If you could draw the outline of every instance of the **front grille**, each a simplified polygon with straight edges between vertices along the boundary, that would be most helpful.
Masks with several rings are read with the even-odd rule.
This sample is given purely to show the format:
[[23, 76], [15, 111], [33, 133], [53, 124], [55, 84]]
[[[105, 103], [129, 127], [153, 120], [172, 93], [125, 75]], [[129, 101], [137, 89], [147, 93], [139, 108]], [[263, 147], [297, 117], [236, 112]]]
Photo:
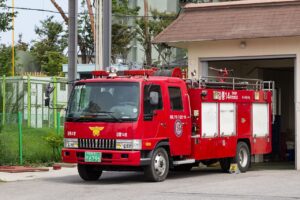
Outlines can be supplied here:
[[79, 149], [99, 149], [108, 150], [112, 150], [116, 149], [116, 140], [114, 139], [79, 139]]

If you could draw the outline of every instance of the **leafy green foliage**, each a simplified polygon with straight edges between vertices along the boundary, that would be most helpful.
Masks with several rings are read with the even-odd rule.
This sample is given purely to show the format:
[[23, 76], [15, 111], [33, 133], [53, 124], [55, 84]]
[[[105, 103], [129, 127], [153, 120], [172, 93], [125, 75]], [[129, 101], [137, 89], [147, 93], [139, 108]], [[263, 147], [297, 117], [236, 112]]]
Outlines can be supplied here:
[[[151, 21], [151, 26], [153, 26], [153, 29], [154, 37], [158, 35], [160, 33], [170, 24], [171, 24], [176, 17], [176, 14], [174, 13], [160, 12], [156, 10], [152, 10], [151, 13], [153, 17], [153, 18]], [[170, 57], [172, 53], [172, 47], [171, 47], [164, 43], [158, 43], [160, 44], [155, 44], [153, 45], [157, 51], [158, 53], [158, 64], [169, 64], [170, 60]], [[163, 61], [160, 60], [162, 59]]]
[[54, 133], [52, 133], [48, 134], [45, 138], [45, 139], [48, 144], [52, 149], [53, 155], [53, 159], [55, 160], [59, 160], [61, 156], [60, 157], [61, 153], [61, 150], [63, 146], [63, 135]]
[[89, 18], [88, 11], [86, 7], [86, 2], [87, 1], [83, 0], [81, 4], [83, 11], [83, 15], [80, 15], [78, 21], [78, 44], [81, 55], [81, 62], [84, 64], [92, 62], [92, 58], [94, 55], [94, 50], [95, 52], [94, 45], [94, 39], [92, 31], [91, 23]]
[[129, 52], [131, 48], [132, 47], [131, 42], [135, 36], [135, 32], [130, 28], [129, 29], [128, 25], [122, 24], [113, 24], [112, 27], [112, 52], [112, 59], [114, 63], [118, 57], [120, 57], [125, 60], [126, 60]]
[[[11, 46], [1, 45], [0, 43], [0, 76], [4, 75], [9, 76], [12, 74], [12, 68], [11, 70], [12, 64], [12, 50]], [[16, 58], [15, 59], [16, 61]]]
[[67, 46], [67, 38], [63, 25], [59, 22], [53, 20], [53, 16], [48, 18], [45, 20], [41, 21], [41, 26], [35, 28], [35, 33], [39, 36], [39, 40], [33, 41], [33, 45], [31, 49], [31, 53], [35, 56], [38, 62], [42, 66], [42, 70], [49, 75], [59, 75], [62, 71], [61, 67], [63, 62], [64, 63], [66, 59], [63, 52]]
[[29, 44], [25, 42], [23, 42], [22, 38], [22, 34], [19, 34], [18, 42], [16, 46], [16, 48], [17, 50], [26, 51], [28, 50]]
[[125, 15], [135, 16], [137, 15], [140, 8], [139, 7], [131, 8], [129, 6], [129, 0], [112, 0], [112, 12], [115, 16], [122, 15], [122, 16]]
[[48, 75], [53, 76], [61, 76], [62, 69], [62, 65], [66, 63], [67, 63], [67, 58], [59, 52], [53, 51], [49, 51], [45, 52], [44, 58], [42, 62], [42, 71], [46, 72]]
[[[113, 62], [115, 62], [117, 58], [121, 58], [125, 60], [126, 60], [129, 52], [132, 47], [132, 41], [135, 37], [136, 36], [135, 32], [131, 26], [130, 27], [130, 22], [131, 16], [135, 16], [137, 15], [140, 8], [139, 7], [131, 8], [129, 6], [129, 1], [127, 0], [113, 0], [112, 3], [112, 12], [115, 17], [114, 19], [114, 23], [112, 25], [112, 58]], [[124, 17], [124, 16], [128, 16], [129, 17]]]
[[[136, 21], [137, 27], [136, 31], [137, 37], [137, 39], [141, 45], [142, 45], [145, 52], [146, 58], [146, 65], [149, 65], [148, 66], [152, 64], [152, 57], [151, 53], [152, 49], [152, 44], [151, 42], [153, 38], [161, 32], [176, 18], [176, 14], [174, 13], [160, 12], [156, 10], [151, 10], [151, 15], [154, 17], [150, 18], [141, 18], [137, 20]], [[159, 56], [158, 57], [158, 61], [161, 65], [161, 59], [163, 59], [164, 63], [167, 63], [169, 58], [171, 54], [171, 47], [169, 47], [165, 44], [154, 44], [154, 46], [158, 52]]]
[[[39, 164], [44, 163], [55, 162], [60, 161], [60, 157], [53, 155], [53, 149], [46, 140], [45, 138], [49, 136], [53, 129], [47, 128], [29, 128], [23, 127], [23, 156], [24, 164]], [[14, 165], [18, 164], [19, 158], [19, 141], [18, 128], [15, 126], [5, 126], [0, 133], [0, 165]]]
[[18, 13], [13, 13], [6, 9], [6, 1], [8, 0], [0, 0], [0, 33], [3, 32], [5, 32], [12, 29], [12, 28], [11, 24], [13, 15], [15, 15]]

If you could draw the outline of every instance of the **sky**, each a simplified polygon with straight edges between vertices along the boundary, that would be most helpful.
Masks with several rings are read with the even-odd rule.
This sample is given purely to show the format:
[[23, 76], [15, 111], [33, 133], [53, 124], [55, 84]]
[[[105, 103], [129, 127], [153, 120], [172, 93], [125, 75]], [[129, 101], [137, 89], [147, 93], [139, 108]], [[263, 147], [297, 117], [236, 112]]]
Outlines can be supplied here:
[[[18, 40], [18, 35], [22, 33], [22, 40], [25, 42], [29, 42], [37, 38], [34, 31], [35, 26], [38, 25], [40, 21], [45, 19], [49, 16], [55, 15], [55, 20], [59, 21], [63, 23], [63, 21], [60, 14], [36, 11], [19, 10], [15, 9], [18, 13], [15, 19], [15, 42], [19, 41]], [[15, 0], [15, 7], [35, 8], [48, 10], [57, 11], [55, 7], [52, 4], [50, 0]], [[12, 33], [13, 32], [9, 31], [5, 33], [1, 32], [0, 39], [0, 44], [12, 44]], [[63, 9], [66, 13], [68, 10], [68, 0], [55, 0]], [[11, 0], [7, 0], [7, 5], [9, 6], [13, 5]]]

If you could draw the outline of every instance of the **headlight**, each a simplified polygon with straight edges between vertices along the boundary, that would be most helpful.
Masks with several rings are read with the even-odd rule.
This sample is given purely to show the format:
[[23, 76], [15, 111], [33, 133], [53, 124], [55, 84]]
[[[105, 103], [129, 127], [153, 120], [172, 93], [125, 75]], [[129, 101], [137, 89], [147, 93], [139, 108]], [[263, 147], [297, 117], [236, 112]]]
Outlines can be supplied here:
[[78, 148], [78, 139], [76, 138], [64, 138], [64, 147], [67, 148]]
[[142, 148], [142, 144], [141, 140], [117, 140], [116, 143], [116, 149], [123, 150], [141, 150]]

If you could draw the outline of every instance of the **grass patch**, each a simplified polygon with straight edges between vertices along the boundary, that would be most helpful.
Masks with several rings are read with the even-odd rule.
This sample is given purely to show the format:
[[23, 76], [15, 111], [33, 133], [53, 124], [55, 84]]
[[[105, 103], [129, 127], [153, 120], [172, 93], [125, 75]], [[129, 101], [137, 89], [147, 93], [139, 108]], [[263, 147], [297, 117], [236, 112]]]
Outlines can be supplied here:
[[[60, 158], [46, 140], [47, 136], [55, 134], [55, 130], [50, 128], [27, 128], [23, 127], [23, 164], [26, 165], [41, 164], [45, 164], [59, 161]], [[19, 137], [18, 130], [17, 126], [13, 126], [9, 127], [6, 127], [1, 130], [0, 135], [0, 165], [15, 165], [19, 164]]]

